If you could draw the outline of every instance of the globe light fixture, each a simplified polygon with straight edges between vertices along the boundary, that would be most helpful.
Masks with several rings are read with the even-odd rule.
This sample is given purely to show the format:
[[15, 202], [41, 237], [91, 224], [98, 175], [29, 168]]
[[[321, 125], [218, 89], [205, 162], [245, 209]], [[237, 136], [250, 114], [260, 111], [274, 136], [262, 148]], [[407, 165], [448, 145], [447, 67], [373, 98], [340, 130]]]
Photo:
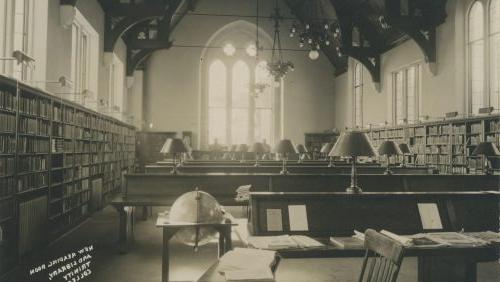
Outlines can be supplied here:
[[233, 56], [235, 54], [236, 50], [234, 46], [232, 44], [228, 43], [223, 46], [223, 52], [228, 56]]
[[316, 50], [310, 50], [308, 55], [311, 60], [317, 60], [319, 57], [319, 52]]

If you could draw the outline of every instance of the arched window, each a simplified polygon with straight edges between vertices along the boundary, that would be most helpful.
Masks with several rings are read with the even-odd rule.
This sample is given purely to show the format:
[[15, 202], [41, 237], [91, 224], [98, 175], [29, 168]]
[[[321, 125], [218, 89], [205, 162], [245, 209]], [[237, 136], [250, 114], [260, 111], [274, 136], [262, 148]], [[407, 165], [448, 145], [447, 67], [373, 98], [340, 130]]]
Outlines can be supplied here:
[[[256, 83], [268, 84], [270, 76], [266, 68], [266, 61], [259, 62], [255, 67], [252, 74], [248, 63], [242, 60], [238, 60], [230, 66], [226, 66], [222, 61], [217, 59], [210, 64], [208, 78], [208, 115], [209, 119], [208, 126], [208, 140], [209, 144], [249, 144], [255, 141], [259, 141], [272, 142], [273, 122], [273, 110], [274, 88], [269, 85], [258, 95], [250, 95], [251, 84]], [[225, 70], [230, 69], [230, 74]], [[226, 89], [230, 89], [229, 93]]]
[[[272, 78], [267, 69], [266, 61], [270, 60], [270, 55], [264, 52], [258, 52], [255, 43], [255, 25], [249, 22], [239, 20], [231, 23], [223, 27], [213, 34], [206, 46], [218, 46], [222, 48], [207, 48], [202, 52], [201, 63], [201, 91], [202, 99], [200, 119], [200, 143], [202, 147], [216, 143], [221, 145], [250, 144], [254, 142], [264, 142], [271, 145], [277, 136], [281, 124], [278, 123], [281, 96], [276, 94], [280, 92], [281, 84], [277, 85]], [[273, 40], [264, 31], [259, 30], [259, 45], [265, 48], [270, 48]]]
[[499, 110], [500, 106], [500, 0], [492, 0], [490, 4], [489, 11], [489, 30], [490, 66], [490, 82], [489, 101], [489, 105]]
[[469, 68], [469, 80], [470, 84], [469, 91], [469, 113], [477, 113], [479, 108], [484, 106], [485, 75], [484, 74], [484, 47], [485, 43], [484, 32], [484, 11], [482, 1], [476, 1], [470, 8], [468, 22], [468, 46]]
[[354, 106], [353, 113], [354, 113], [353, 117], [354, 119], [353, 124], [357, 127], [363, 127], [363, 86], [362, 69], [362, 65], [356, 62], [354, 69], [354, 77], [353, 82], [354, 80], [353, 88], [354, 86], [353, 97], [353, 108]]
[[[254, 136], [256, 141], [264, 141], [272, 142], [272, 136], [274, 120], [273, 117], [273, 89], [268, 87], [261, 93], [257, 96], [254, 97], [255, 101], [255, 109], [254, 132]], [[270, 79], [270, 75], [267, 69], [267, 62], [261, 60], [258, 64], [255, 70], [255, 79], [256, 83], [268, 83]]]
[[216, 60], [210, 65], [209, 70], [208, 106], [209, 110], [208, 112], [209, 124], [209, 140], [213, 143], [216, 139], [219, 143], [226, 144], [227, 142], [226, 127], [226, 106], [227, 102], [226, 85], [226, 77], [227, 77], [225, 65], [220, 60]]

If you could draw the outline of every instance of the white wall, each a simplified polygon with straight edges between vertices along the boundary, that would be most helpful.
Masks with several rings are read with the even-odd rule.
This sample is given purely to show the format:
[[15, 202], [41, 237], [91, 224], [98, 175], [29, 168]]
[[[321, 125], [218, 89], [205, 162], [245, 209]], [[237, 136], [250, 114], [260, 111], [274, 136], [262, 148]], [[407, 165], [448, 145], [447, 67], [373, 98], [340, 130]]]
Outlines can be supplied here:
[[[439, 26], [437, 30], [437, 74], [433, 75], [430, 71], [422, 52], [413, 40], [409, 40], [397, 47], [383, 54], [381, 58], [381, 92], [376, 91], [369, 72], [364, 68], [363, 77], [364, 81], [363, 104], [363, 117], [364, 125], [384, 123], [385, 121], [392, 122], [391, 101], [392, 96], [391, 73], [403, 67], [416, 62], [421, 62], [420, 97], [420, 116], [427, 115], [431, 117], [443, 117], [445, 112], [457, 111], [464, 114], [465, 106], [465, 77], [464, 72], [465, 53], [463, 45], [464, 20], [460, 14], [467, 1], [448, 0], [446, 9], [447, 15], [446, 22]], [[349, 72], [336, 78], [334, 82], [334, 90], [335, 126], [339, 128], [352, 127], [352, 73], [353, 61], [351, 60], [349, 66]]]
[[[51, 81], [57, 80], [61, 76], [71, 77], [71, 29], [65, 29], [60, 25], [59, 14], [59, 0], [49, 0], [48, 5], [47, 42], [46, 53], [47, 51], [46, 80]], [[108, 67], [104, 65], [104, 13], [97, 0], [81, 0], [77, 2], [76, 7], [93, 27], [97, 32], [99, 36], [99, 45], [98, 84], [98, 91], [97, 100], [102, 99], [108, 101], [109, 84]], [[126, 46], [120, 38], [115, 47], [114, 51], [118, 58], [126, 65]], [[59, 88], [49, 84], [46, 90], [54, 92], [60, 92]], [[124, 86], [124, 98], [128, 95]]]
[[[161, 131], [175, 131], [179, 132], [185, 130], [194, 131], [194, 141], [198, 139], [200, 124], [200, 83], [199, 70], [202, 48], [178, 48], [174, 47], [169, 50], [156, 51], [152, 56], [145, 71], [144, 83], [145, 125], [152, 123], [154, 128], [146, 130]], [[316, 61], [311, 61], [307, 56], [307, 52], [291, 52], [284, 52], [285, 59], [293, 61], [296, 70], [288, 74], [285, 79], [284, 124], [284, 136], [298, 143], [304, 143], [304, 132], [316, 132], [333, 128], [333, 68], [328, 60], [323, 55]], [[204, 45], [215, 32], [227, 24], [241, 18], [185, 16], [172, 35], [175, 44], [194, 45]], [[196, 6], [196, 11], [202, 13], [234, 14], [255, 15], [255, 1], [245, 0], [199, 0]], [[288, 39], [288, 29], [290, 22], [285, 22], [282, 27], [281, 34], [283, 48], [299, 49], [297, 39]], [[260, 15], [267, 16], [272, 13], [273, 1], [260, 1], [261, 6]], [[272, 36], [273, 32], [272, 21], [264, 19], [260, 23], [260, 27]], [[283, 2], [281, 6], [284, 14], [288, 14], [288, 9]], [[254, 23], [254, 19], [245, 19]]]

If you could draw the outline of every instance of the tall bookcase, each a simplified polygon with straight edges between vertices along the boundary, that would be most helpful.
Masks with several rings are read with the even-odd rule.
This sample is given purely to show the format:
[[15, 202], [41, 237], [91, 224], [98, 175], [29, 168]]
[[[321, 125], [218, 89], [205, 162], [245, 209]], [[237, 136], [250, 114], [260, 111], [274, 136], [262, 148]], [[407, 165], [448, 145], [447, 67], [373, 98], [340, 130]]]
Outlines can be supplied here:
[[484, 163], [482, 157], [472, 156], [472, 152], [479, 143], [483, 141], [491, 141], [500, 147], [500, 115], [486, 115], [462, 119], [456, 119], [390, 127], [376, 128], [370, 128], [367, 132], [376, 148], [383, 140], [392, 140], [398, 143], [407, 143], [415, 154], [411, 161], [414, 165], [427, 165], [436, 167], [442, 173], [447, 173], [462, 174], [479, 172], [483, 170]]
[[[132, 171], [135, 160], [135, 131], [134, 127], [112, 118], [98, 113], [66, 100], [58, 98], [46, 92], [18, 82], [0, 75], [0, 229], [1, 233], [0, 248], [0, 257], [15, 260], [18, 254], [20, 241], [26, 230], [26, 222], [34, 219], [26, 218], [20, 210], [35, 199], [47, 198], [45, 205], [47, 211], [42, 238], [55, 238], [80, 222], [89, 214], [93, 204], [91, 198], [98, 198], [100, 203], [108, 201], [113, 192], [118, 192], [121, 186], [123, 172]], [[0, 274], [5, 268], [9, 261], [0, 263]], [[96, 189], [94, 182], [103, 186]]]

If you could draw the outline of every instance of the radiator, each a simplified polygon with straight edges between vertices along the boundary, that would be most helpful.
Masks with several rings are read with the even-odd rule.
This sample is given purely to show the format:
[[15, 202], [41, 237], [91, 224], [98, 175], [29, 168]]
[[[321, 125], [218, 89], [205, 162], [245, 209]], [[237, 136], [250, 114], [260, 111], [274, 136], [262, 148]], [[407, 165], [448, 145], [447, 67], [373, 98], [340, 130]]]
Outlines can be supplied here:
[[20, 203], [19, 208], [19, 255], [23, 255], [40, 246], [46, 242], [48, 228], [47, 219], [47, 210], [48, 200], [47, 196], [43, 196], [24, 202]]

